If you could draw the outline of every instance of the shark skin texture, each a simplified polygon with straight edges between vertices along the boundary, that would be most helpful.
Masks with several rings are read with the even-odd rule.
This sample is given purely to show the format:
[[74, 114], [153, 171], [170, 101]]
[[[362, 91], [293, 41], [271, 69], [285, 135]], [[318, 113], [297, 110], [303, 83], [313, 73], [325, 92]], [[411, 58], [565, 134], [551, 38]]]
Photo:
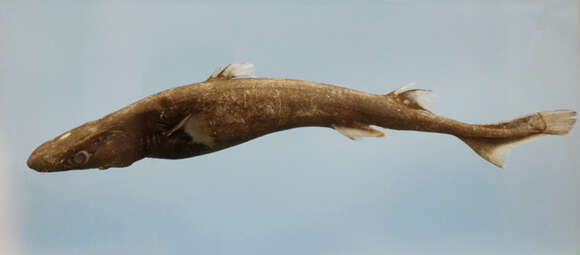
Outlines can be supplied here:
[[415, 83], [410, 83], [387, 94], [372, 94], [332, 85], [291, 79], [257, 78], [253, 75], [253, 65], [248, 63], [234, 63], [225, 67], [221, 67], [205, 81], [166, 90], [140, 100], [102, 118], [72, 129], [42, 144], [30, 156], [26, 165], [39, 172], [53, 172], [82, 169], [124, 167], [144, 158], [182, 159], [214, 152], [243, 143], [267, 134], [294, 128], [315, 126], [331, 128], [354, 140], [364, 137], [385, 137], [384, 133], [376, 128], [444, 133], [458, 137], [484, 159], [499, 167], [503, 167], [505, 154], [510, 147], [519, 143], [547, 135], [566, 135], [576, 123], [576, 112], [571, 110], [558, 110], [535, 113], [509, 121], [491, 124], [469, 124], [446, 118], [433, 113], [429, 106], [431, 91], [418, 89], [408, 90]]

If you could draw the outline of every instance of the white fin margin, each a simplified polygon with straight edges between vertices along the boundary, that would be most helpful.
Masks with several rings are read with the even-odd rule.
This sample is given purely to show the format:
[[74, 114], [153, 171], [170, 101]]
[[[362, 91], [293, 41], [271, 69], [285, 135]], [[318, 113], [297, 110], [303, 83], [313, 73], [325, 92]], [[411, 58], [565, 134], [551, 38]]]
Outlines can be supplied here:
[[225, 68], [222, 66], [215, 71], [210, 77], [210, 79], [213, 78], [231, 79], [245, 77], [252, 78], [256, 77], [254, 71], [255, 73], [255, 68], [253, 64], [246, 62], [235, 62], [226, 66]]
[[333, 128], [343, 135], [349, 138], [349, 139], [356, 140], [360, 139], [364, 137], [384, 137], [387, 135], [386, 134], [378, 130], [377, 130], [370, 126], [352, 127], [336, 125], [332, 125]]
[[543, 119], [546, 125], [546, 130], [544, 133], [560, 135], [564, 135], [570, 132], [576, 122], [576, 119], [572, 118], [578, 114], [574, 111], [568, 110], [557, 110], [555, 111], [551, 111], [543, 112], [539, 113]]
[[393, 90], [393, 94], [397, 96], [398, 95], [405, 91], [406, 90], [410, 87], [414, 86], [415, 84], [416, 86], [416, 82], [410, 82], [402, 86], [394, 91]]
[[204, 114], [198, 114], [193, 116], [187, 120], [183, 127], [183, 131], [190, 136], [193, 142], [196, 143], [203, 144], [211, 148], [215, 147], [215, 141], [210, 132], [209, 133], [208, 123], [207, 119]]
[[407, 89], [415, 85], [415, 82], [411, 82], [404, 85], [392, 92], [387, 95], [394, 95], [400, 102], [413, 109], [422, 110], [429, 112], [433, 112], [431, 107], [432, 103], [432, 99], [437, 95], [430, 90], [417, 89], [407, 90]]
[[405, 96], [406, 94], [406, 99], [403, 100], [403, 103], [408, 104], [413, 103], [417, 104], [420, 108], [422, 108], [427, 111], [432, 112], [432, 103], [433, 99], [436, 95], [436, 94], [429, 90], [411, 90], [404, 93]]
[[531, 141], [541, 137], [545, 135], [543, 134], [536, 134], [513, 142], [501, 145], [491, 150], [488, 160], [497, 166], [503, 169], [505, 160], [507, 158], [509, 154], [511, 149], [517, 145], [521, 144], [525, 142]]
[[511, 148], [522, 143], [537, 139], [545, 135], [546, 134], [535, 134], [523, 138], [515, 139], [508, 139], [504, 142], [500, 141], [491, 141], [479, 138], [459, 138], [463, 141], [470, 147], [479, 155], [486, 160], [499, 167], [502, 168], [504, 167], [504, 163], [509, 153]]

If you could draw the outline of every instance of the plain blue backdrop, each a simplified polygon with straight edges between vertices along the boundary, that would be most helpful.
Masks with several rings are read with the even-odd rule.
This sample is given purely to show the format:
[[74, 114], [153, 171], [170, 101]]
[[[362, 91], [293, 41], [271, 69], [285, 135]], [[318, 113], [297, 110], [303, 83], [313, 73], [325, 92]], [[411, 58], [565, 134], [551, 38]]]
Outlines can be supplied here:
[[25, 162], [31, 151], [41, 143], [87, 121], [94, 120], [146, 96], [168, 88], [204, 80], [220, 65], [236, 61], [254, 62], [258, 76], [301, 79], [330, 83], [374, 93], [385, 93], [411, 81], [438, 94], [433, 106], [437, 114], [472, 123], [498, 122], [538, 111], [566, 108], [580, 110], [579, 6], [577, 1], [398, 1], [292, 2], [246, 1], [213, 2], [169, 1], [75, 1], [3, 0], [0, 6], [0, 246], [1, 254], [529, 254], [575, 254], [580, 251], [580, 132], [576, 129], [566, 137], [546, 137], [515, 148], [503, 170], [485, 162], [454, 136], [386, 130], [387, 138], [352, 141], [330, 129], [304, 128], [272, 134], [217, 153], [184, 160], [142, 160], [128, 168], [41, 174], [27, 168]]

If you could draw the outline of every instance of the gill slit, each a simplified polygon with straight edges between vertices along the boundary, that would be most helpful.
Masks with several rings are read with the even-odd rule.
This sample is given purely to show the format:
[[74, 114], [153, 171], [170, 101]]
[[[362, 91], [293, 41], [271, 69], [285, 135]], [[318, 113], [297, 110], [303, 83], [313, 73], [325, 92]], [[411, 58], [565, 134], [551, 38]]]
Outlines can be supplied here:
[[153, 134], [145, 137], [141, 139], [140, 146], [140, 150], [144, 155], [146, 157], [150, 155], [152, 153], [156, 146], [161, 144], [161, 138], [162, 134], [160, 133], [155, 133]]

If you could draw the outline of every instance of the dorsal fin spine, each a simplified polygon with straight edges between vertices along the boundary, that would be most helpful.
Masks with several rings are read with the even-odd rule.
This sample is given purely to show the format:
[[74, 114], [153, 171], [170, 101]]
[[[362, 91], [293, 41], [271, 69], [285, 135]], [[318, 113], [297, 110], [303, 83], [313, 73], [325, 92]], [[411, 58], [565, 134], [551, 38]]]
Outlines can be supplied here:
[[245, 77], [250, 78], [255, 78], [254, 71], [254, 65], [250, 63], [246, 62], [235, 62], [226, 66], [225, 68], [222, 66], [215, 71], [207, 80], [214, 79], [232, 79]]

